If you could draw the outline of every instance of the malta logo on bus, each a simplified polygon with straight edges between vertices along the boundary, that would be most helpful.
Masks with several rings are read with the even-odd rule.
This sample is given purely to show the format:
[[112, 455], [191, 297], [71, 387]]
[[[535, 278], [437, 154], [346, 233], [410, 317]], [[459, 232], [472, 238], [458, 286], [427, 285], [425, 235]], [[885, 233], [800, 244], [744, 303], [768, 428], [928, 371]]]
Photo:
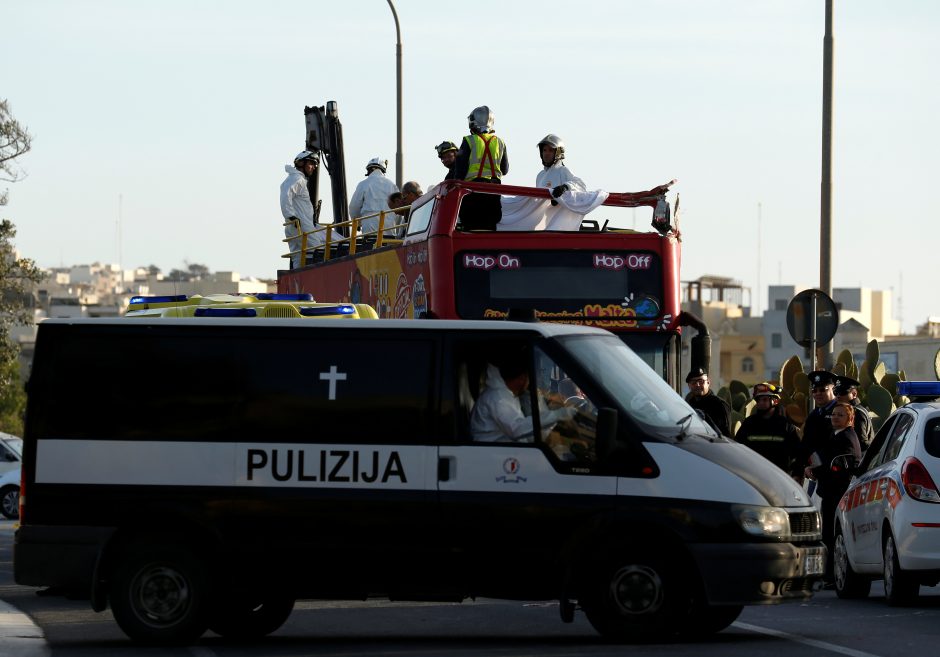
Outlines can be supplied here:
[[521, 468], [519, 461], [513, 457], [508, 457], [503, 463], [503, 470], [505, 474], [500, 476], [496, 477], [496, 481], [504, 483], [522, 483], [526, 482], [526, 478], [519, 475]]
[[521, 269], [520, 258], [507, 253], [502, 253], [494, 255], [487, 255], [467, 253], [463, 255], [463, 266], [467, 269], [477, 269], [490, 270], [494, 268], [505, 269]]
[[595, 253], [593, 259], [593, 264], [595, 269], [603, 269], [620, 270], [625, 268], [633, 270], [640, 270], [651, 269], [653, 256], [649, 254], [615, 254]]

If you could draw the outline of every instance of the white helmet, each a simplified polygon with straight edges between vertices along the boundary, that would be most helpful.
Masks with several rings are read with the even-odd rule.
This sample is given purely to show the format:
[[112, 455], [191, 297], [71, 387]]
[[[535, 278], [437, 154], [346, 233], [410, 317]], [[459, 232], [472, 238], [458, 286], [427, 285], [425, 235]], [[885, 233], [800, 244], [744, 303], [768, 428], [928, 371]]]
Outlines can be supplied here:
[[555, 134], [548, 134], [537, 144], [540, 154], [542, 146], [546, 144], [556, 149], [553, 164], [563, 160], [565, 156], [565, 146], [563, 140]]
[[377, 156], [371, 159], [366, 165], [367, 176], [371, 173], [372, 169], [378, 168], [383, 172], [381, 173], [386, 173], [388, 163], [387, 159], [383, 159]]
[[319, 165], [319, 157], [316, 153], [309, 151], [305, 150], [297, 154], [297, 155], [294, 159], [294, 164], [295, 166], [299, 163], [306, 160], [313, 161], [317, 165]]
[[470, 131], [473, 133], [485, 133], [492, 132], [495, 116], [488, 106], [481, 106], [474, 109], [468, 117]]

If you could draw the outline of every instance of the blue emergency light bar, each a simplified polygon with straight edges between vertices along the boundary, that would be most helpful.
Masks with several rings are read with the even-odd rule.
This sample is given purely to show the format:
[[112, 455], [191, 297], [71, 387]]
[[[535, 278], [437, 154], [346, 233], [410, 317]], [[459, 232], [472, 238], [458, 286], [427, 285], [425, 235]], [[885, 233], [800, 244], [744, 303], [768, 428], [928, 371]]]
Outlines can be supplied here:
[[313, 316], [336, 315], [351, 315], [356, 312], [355, 307], [351, 305], [337, 305], [335, 306], [301, 307], [299, 309], [300, 314], [306, 317]]
[[257, 317], [257, 311], [253, 308], [223, 308], [203, 307], [194, 309], [194, 316], [199, 317]]
[[129, 304], [158, 303], [163, 303], [184, 302], [188, 300], [187, 295], [166, 295], [164, 296], [135, 296], [130, 299]]
[[897, 394], [909, 397], [940, 397], [940, 381], [901, 381], [896, 384]]
[[304, 301], [313, 302], [315, 297], [310, 293], [285, 294], [277, 293], [260, 293], [253, 295], [260, 301]]

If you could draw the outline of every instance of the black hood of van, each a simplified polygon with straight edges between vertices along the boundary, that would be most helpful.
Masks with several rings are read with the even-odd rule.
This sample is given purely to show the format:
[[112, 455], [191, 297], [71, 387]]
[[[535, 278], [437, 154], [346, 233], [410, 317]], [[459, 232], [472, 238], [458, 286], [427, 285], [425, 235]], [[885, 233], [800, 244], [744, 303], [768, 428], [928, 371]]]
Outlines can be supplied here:
[[812, 502], [804, 490], [790, 476], [775, 465], [747, 447], [731, 440], [717, 440], [688, 436], [684, 439], [673, 444], [677, 447], [690, 452], [731, 472], [747, 482], [763, 495], [771, 506], [782, 507], [812, 507]]

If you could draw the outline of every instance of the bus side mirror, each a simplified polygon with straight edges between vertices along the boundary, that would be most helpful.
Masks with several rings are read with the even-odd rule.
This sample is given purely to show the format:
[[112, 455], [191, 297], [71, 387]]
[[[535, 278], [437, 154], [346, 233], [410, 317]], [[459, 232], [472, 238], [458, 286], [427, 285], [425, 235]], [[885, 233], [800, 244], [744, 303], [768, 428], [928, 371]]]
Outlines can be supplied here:
[[616, 409], [607, 407], [603, 407], [598, 410], [596, 426], [597, 456], [601, 461], [606, 460], [610, 455], [616, 451], [617, 445], [618, 421], [618, 414]]

